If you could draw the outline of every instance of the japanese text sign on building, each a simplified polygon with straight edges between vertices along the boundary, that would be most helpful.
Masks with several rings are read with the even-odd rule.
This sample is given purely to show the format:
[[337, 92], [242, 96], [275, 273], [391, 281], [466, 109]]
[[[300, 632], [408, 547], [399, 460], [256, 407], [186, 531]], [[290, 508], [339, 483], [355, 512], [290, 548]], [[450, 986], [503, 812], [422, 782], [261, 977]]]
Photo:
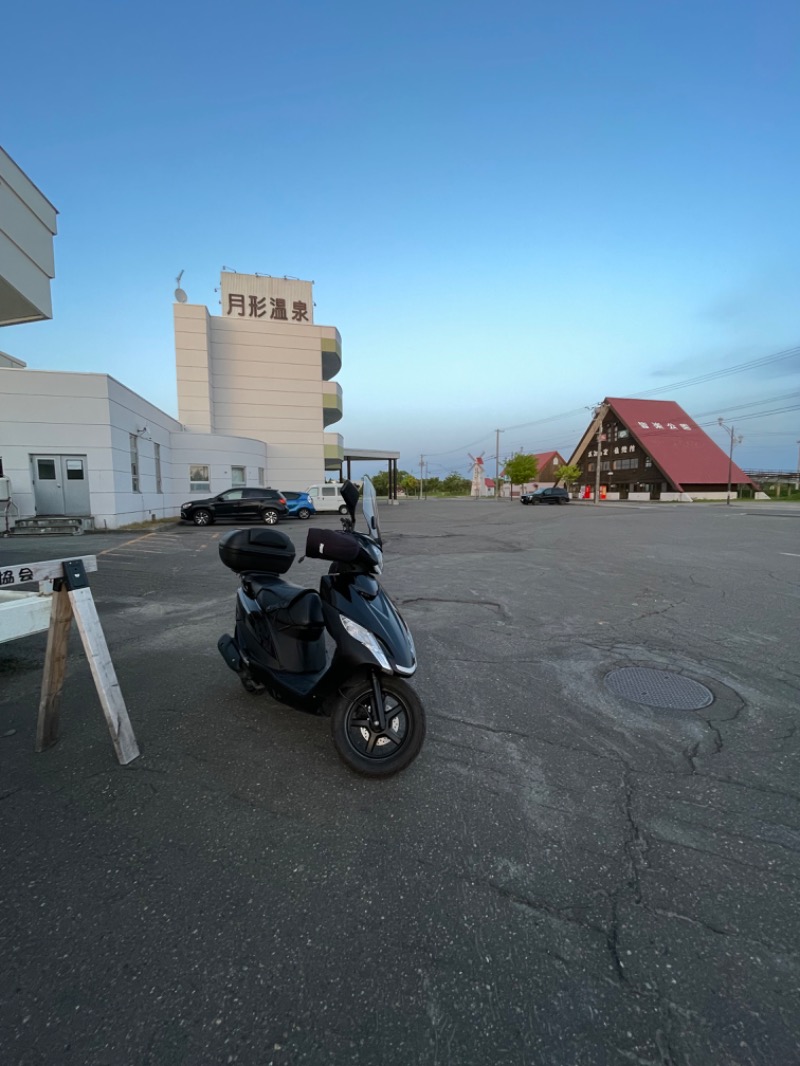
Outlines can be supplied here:
[[222, 316], [228, 318], [279, 322], [289, 324], [313, 324], [313, 306], [312, 283], [307, 281], [223, 272], [221, 276]]
[[678, 430], [691, 431], [690, 425], [683, 423], [675, 424], [671, 422], [665, 423], [654, 421], [650, 423], [643, 421], [639, 421], [637, 425], [643, 429], [665, 430], [673, 431]]

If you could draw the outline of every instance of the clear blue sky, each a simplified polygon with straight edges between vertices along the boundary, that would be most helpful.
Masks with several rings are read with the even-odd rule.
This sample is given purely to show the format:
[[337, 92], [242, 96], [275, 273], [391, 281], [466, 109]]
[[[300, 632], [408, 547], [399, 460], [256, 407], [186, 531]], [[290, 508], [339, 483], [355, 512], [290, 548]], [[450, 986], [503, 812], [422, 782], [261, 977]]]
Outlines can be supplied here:
[[[431, 474], [467, 468], [467, 450], [494, 455], [494, 427], [521, 426], [503, 433], [501, 451], [572, 449], [587, 421], [582, 412], [536, 426], [538, 419], [581, 409], [607, 395], [633, 395], [800, 344], [800, 5], [794, 0], [652, 0], [471, 3], [405, 1], [278, 4], [48, 2], [6, 5], [0, 33], [1, 143], [60, 211], [53, 322], [0, 330], [0, 347], [38, 368], [107, 371], [169, 412], [176, 414], [171, 301], [179, 269], [189, 298], [215, 311], [220, 267], [314, 279], [317, 322], [336, 325], [342, 333], [345, 418], [336, 427], [352, 447], [399, 448], [406, 469], [428, 454]], [[763, 399], [762, 412], [800, 404], [800, 357], [669, 394], [701, 422], [728, 413], [745, 439], [736, 457], [745, 466], [795, 468], [800, 410], [757, 418], [748, 404]]]

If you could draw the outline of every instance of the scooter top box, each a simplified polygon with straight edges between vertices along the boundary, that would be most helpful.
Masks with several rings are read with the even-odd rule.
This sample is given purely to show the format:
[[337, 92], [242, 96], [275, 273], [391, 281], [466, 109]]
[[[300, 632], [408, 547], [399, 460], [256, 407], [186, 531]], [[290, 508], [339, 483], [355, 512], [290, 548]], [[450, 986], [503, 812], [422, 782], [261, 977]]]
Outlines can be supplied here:
[[253, 528], [232, 530], [224, 535], [219, 542], [219, 553], [221, 562], [236, 573], [253, 572], [284, 574], [289, 570], [295, 558], [295, 548], [289, 537], [281, 531], [270, 529]]

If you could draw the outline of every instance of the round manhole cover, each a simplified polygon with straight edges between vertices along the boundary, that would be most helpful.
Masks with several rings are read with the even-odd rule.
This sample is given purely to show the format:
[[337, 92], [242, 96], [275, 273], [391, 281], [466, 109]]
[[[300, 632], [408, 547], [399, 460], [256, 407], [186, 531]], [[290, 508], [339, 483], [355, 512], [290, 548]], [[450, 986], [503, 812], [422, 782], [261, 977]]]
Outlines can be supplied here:
[[678, 710], [699, 710], [711, 704], [714, 698], [713, 693], [705, 686], [684, 676], [663, 670], [633, 667], [612, 670], [605, 678], [605, 684], [613, 694], [647, 706]]

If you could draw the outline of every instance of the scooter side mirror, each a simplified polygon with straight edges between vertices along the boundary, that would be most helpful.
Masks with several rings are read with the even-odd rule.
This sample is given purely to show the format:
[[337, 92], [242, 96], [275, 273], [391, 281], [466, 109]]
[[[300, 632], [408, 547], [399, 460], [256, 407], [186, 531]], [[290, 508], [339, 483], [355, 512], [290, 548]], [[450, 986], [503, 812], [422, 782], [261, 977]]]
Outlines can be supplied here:
[[347, 480], [340, 489], [340, 493], [348, 510], [351, 522], [355, 523], [355, 512], [359, 497], [359, 491], [355, 484]]

